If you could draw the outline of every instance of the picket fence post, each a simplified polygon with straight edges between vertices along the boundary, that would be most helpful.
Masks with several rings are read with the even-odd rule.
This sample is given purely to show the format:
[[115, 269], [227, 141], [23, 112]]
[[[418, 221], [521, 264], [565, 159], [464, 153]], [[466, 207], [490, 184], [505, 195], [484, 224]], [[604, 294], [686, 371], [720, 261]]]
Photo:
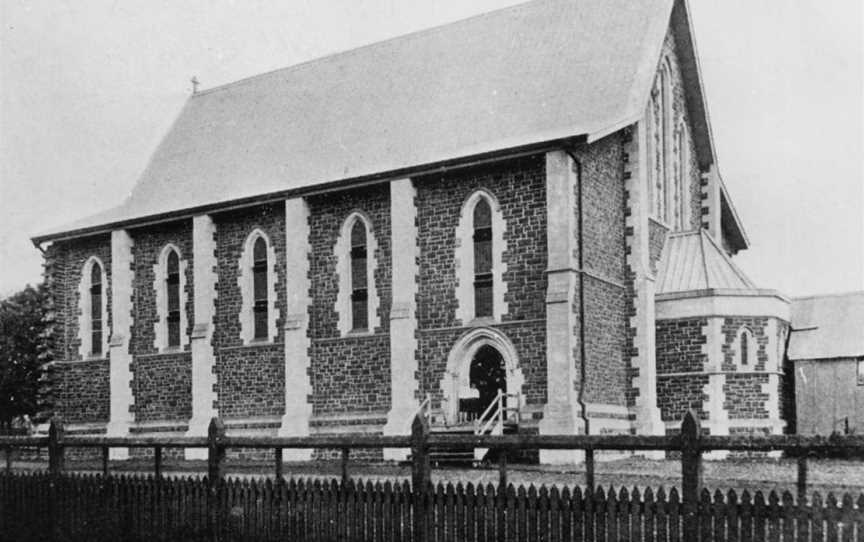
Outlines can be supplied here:
[[63, 436], [64, 430], [63, 425], [59, 420], [54, 419], [50, 422], [48, 440], [49, 466], [49, 473], [55, 476], [59, 475], [63, 472], [65, 463], [65, 451], [61, 441]]
[[702, 451], [700, 446], [701, 432], [701, 425], [697, 414], [690, 409], [685, 415], [682, 422], [680, 435], [681, 447], [682, 487], [682, 503], [684, 511], [683, 520], [683, 540], [698, 540], [699, 534], [699, 502], [703, 479]]
[[211, 540], [215, 541], [219, 539], [220, 533], [220, 514], [218, 509], [220, 487], [224, 472], [225, 448], [223, 444], [223, 439], [225, 435], [225, 426], [221, 419], [213, 417], [208, 428], [208, 477], [207, 500], [207, 517]]
[[414, 512], [413, 538], [414, 542], [427, 542], [429, 532], [426, 514], [427, 507], [425, 505], [427, 499], [432, 498], [429, 494], [431, 483], [429, 452], [428, 442], [429, 434], [429, 423], [425, 416], [417, 415], [412, 422], [411, 441], [412, 467], [412, 488]]

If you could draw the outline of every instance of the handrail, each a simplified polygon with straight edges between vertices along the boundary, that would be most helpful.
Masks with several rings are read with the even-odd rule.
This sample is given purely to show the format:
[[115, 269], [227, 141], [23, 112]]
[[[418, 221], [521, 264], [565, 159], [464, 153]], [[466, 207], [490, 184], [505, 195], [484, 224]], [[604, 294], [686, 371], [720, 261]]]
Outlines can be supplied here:
[[[494, 400], [488, 405], [486, 409], [475, 422], [475, 435], [481, 435], [486, 434], [496, 419], [503, 425], [503, 406], [505, 402], [503, 399], [504, 396], [502, 390], [499, 389]], [[488, 417], [490, 418], [486, 421], [483, 421]]]
[[411, 424], [416, 417], [422, 415], [427, 421], [427, 422], [431, 423], [431, 393], [427, 393], [424, 399], [412, 413], [408, 420], [408, 430], [410, 431]]

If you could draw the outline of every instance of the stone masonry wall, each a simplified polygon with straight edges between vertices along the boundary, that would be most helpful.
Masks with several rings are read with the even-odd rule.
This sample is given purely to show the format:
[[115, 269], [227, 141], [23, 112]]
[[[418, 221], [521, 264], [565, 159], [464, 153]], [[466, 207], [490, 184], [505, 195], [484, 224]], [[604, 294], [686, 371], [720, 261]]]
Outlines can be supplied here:
[[134, 398], [133, 411], [137, 422], [172, 420], [187, 420], [191, 415], [191, 362], [190, 345], [185, 345], [184, 351], [158, 354], [154, 342], [154, 325], [159, 319], [156, 304], [156, 292], [154, 288], [154, 269], [165, 246], [171, 243], [179, 249], [181, 261], [186, 261], [185, 291], [186, 301], [184, 308], [189, 326], [180, 333], [190, 335], [194, 320], [193, 254], [191, 220], [184, 220], [131, 231], [133, 240], [134, 282], [133, 326], [130, 347], [134, 357], [132, 386]]
[[725, 395], [724, 407], [727, 411], [730, 419], [768, 418], [769, 414], [764, 404], [769, 398], [768, 394], [763, 392], [763, 386], [768, 384], [768, 375], [749, 374], [743, 375], [727, 374], [725, 383], [723, 387]]
[[704, 388], [709, 379], [708, 375], [685, 375], [683, 376], [670, 376], [657, 379], [657, 401], [663, 421], [680, 421], [688, 409], [694, 409], [703, 421], [708, 419], [708, 414], [704, 406], [706, 399]]
[[663, 421], [679, 421], [687, 410], [691, 408], [695, 409], [703, 419], [707, 419], [707, 412], [704, 407], [705, 400], [704, 387], [708, 382], [708, 375], [698, 374], [673, 374], [677, 373], [699, 373], [703, 371], [708, 360], [704, 348], [707, 341], [704, 331], [707, 321], [705, 317], [671, 320], [659, 320], [656, 324], [657, 399]]
[[53, 368], [56, 384], [53, 392], [55, 414], [61, 418], [65, 423], [85, 423], [108, 422], [109, 418], [110, 399], [109, 380], [109, 361], [104, 359], [56, 363]]
[[49, 249], [54, 257], [53, 275], [53, 295], [55, 300], [57, 345], [56, 352], [58, 360], [80, 360], [79, 319], [79, 288], [84, 263], [92, 256], [98, 257], [102, 262], [107, 279], [107, 283], [102, 292], [106, 296], [108, 329], [111, 330], [111, 235], [99, 235], [70, 241], [54, 243]]
[[707, 339], [704, 333], [704, 329], [707, 324], [707, 318], [687, 318], [689, 319], [666, 320], [657, 320], [656, 325], [656, 360], [658, 374], [682, 372], [699, 372], [703, 371], [708, 360], [704, 350]]
[[[626, 406], [627, 375], [629, 360], [627, 356], [632, 339], [628, 334], [627, 306], [632, 304], [632, 290], [627, 287], [625, 240], [625, 223], [623, 135], [620, 131], [591, 145], [580, 153], [583, 209], [582, 216], [583, 231], [584, 301], [586, 353], [585, 372], [585, 400], [589, 402]], [[578, 187], [574, 187], [575, 192], [577, 236], [579, 224], [578, 216], [579, 194]], [[582, 357], [577, 336], [574, 358], [577, 362]], [[578, 319], [579, 301], [577, 294], [572, 308]]]
[[136, 356], [133, 366], [134, 376], [132, 386], [135, 401], [133, 407], [136, 422], [171, 420], [187, 421], [192, 416], [192, 375], [191, 354], [187, 352], [177, 352], [179, 353]]
[[111, 321], [111, 235], [100, 235], [66, 242], [56, 242], [49, 245], [47, 257], [51, 260], [51, 292], [55, 308], [55, 353], [57, 361], [52, 368], [54, 411], [65, 423], [103, 423], [108, 421], [110, 401], [109, 378], [109, 352], [105, 352], [103, 359], [82, 360], [79, 352], [80, 342], [78, 337], [79, 323], [79, 287], [84, 263], [92, 256], [96, 256], [102, 261], [108, 282], [104, 289], [108, 308], [106, 316], [110, 331]]
[[[186, 260], [185, 279], [185, 291], [186, 301], [184, 309], [187, 316], [188, 328], [181, 330], [181, 334], [189, 335], [194, 324], [194, 299], [192, 225], [191, 220], [184, 220], [132, 231], [134, 267], [134, 300], [133, 315], [134, 321], [130, 347], [134, 356], [156, 353], [154, 325], [159, 319], [156, 304], [156, 293], [154, 289], [154, 267], [158, 262], [161, 252], [170, 243], [179, 248], [181, 261]], [[188, 344], [184, 350], [190, 350]]]
[[494, 325], [514, 343], [525, 379], [523, 391], [528, 404], [543, 404], [546, 398], [545, 335], [546, 249], [545, 176], [544, 157], [540, 155], [415, 179], [420, 254], [417, 302], [418, 336], [419, 399], [431, 392], [434, 407], [439, 407], [442, 394], [440, 386], [449, 353], [459, 337], [468, 330], [456, 317], [456, 287], [455, 264], [456, 231], [463, 203], [476, 189], [485, 188], [498, 200], [506, 228], [504, 235], [507, 247], [502, 259], [507, 268], [502, 280], [507, 284], [505, 299], [508, 309], [500, 325]]
[[[215, 306], [216, 313], [213, 343], [216, 356], [214, 371], [217, 375], [218, 407], [221, 416], [228, 418], [279, 416], [284, 413], [284, 376], [283, 321], [285, 306], [284, 275], [286, 270], [284, 205], [274, 204], [215, 215], [217, 271], [219, 276]], [[276, 322], [277, 334], [275, 342], [243, 346], [240, 334], [241, 291], [238, 283], [239, 263], [246, 239], [257, 227], [266, 233], [275, 252], [276, 293], [277, 297], [275, 306], [280, 316]]]
[[[391, 238], [389, 185], [384, 184], [308, 198], [311, 254], [310, 259], [311, 298], [309, 335], [312, 341], [310, 349], [310, 374], [313, 393], [311, 399], [314, 415], [386, 411], [390, 406], [390, 367], [389, 320], [391, 301]], [[379, 301], [378, 313], [380, 324], [373, 334], [360, 334], [341, 338], [337, 327], [338, 317], [336, 306], [338, 290], [337, 260], [334, 249], [344, 222], [352, 212], [360, 210], [370, 219], [372, 231], [377, 243], [375, 255], [377, 262], [374, 279]]]

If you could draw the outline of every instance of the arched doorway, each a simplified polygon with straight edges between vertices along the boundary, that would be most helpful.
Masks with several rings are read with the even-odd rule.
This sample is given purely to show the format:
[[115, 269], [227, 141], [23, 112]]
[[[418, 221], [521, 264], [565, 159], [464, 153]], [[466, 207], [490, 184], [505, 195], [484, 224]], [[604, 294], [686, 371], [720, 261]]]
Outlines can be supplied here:
[[477, 398], [460, 400], [460, 411], [466, 414], [469, 419], [473, 420], [480, 416], [496, 398], [499, 391], [507, 393], [507, 378], [505, 362], [501, 353], [491, 345], [485, 344], [476, 350], [471, 361], [469, 381], [471, 389], [477, 391]]
[[475, 399], [473, 408], [478, 409], [477, 415], [481, 414], [497, 394], [498, 389], [511, 394], [507, 399], [508, 407], [518, 407], [524, 379], [516, 349], [504, 333], [497, 329], [488, 327], [478, 327], [467, 332], [456, 341], [448, 357], [447, 368], [440, 382], [440, 388], [443, 394], [441, 407], [447, 424], [457, 424], [465, 422], [467, 416], [460, 413], [463, 407], [468, 408], [462, 399]]

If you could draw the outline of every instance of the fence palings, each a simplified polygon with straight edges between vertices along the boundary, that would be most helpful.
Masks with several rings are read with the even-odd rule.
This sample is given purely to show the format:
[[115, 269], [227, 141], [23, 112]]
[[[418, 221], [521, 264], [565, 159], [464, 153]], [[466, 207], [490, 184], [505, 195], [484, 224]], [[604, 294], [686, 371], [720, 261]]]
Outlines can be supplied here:
[[[168, 478], [161, 480], [148, 476], [65, 475], [57, 479], [46, 473], [0, 474], [0, 527], [5, 538], [24, 541], [50, 537], [67, 540], [115, 539], [120, 540], [337, 540], [341, 539], [369, 541], [412, 540], [413, 520], [412, 509], [401, 504], [413, 502], [410, 484], [305, 480], [292, 480], [274, 485], [270, 480], [229, 480], [217, 486], [219, 509], [216, 537], [212, 539], [207, 520], [208, 482], [200, 478]], [[440, 541], [521, 540], [654, 540], [660, 542], [675, 540], [682, 513], [677, 501], [677, 492], [628, 490], [599, 488], [583, 497], [580, 489], [475, 486], [459, 484], [436, 485], [429, 488], [432, 539]], [[737, 496], [735, 491], [711, 495], [703, 492], [699, 511], [701, 541], [792, 540], [864, 540], [864, 495], [822, 496], [815, 492], [808, 502], [797, 502], [789, 492]], [[56, 516], [45, 522], [46, 500], [54, 492]]]

